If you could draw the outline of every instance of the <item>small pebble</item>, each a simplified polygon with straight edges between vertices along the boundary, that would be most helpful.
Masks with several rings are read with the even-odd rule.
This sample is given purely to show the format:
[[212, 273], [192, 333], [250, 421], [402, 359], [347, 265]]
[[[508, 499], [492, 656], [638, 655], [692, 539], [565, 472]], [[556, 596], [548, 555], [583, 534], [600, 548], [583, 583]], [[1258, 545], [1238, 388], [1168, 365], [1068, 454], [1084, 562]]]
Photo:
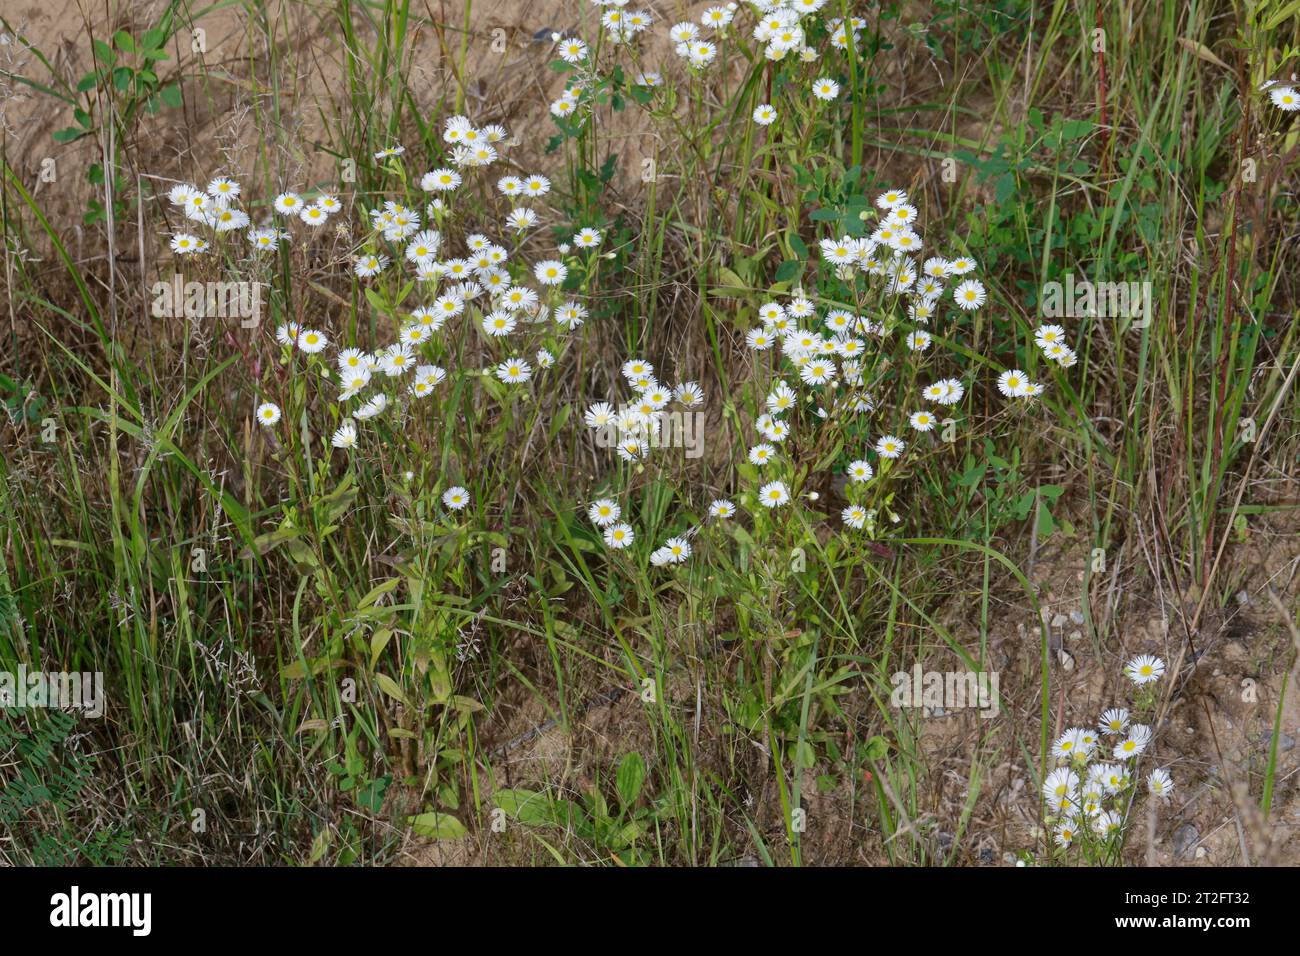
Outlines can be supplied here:
[[[1294, 749], [1296, 743], [1295, 738], [1283, 731], [1279, 739], [1279, 752], [1288, 752]], [[1266, 749], [1270, 749], [1272, 745], [1273, 735], [1273, 730], [1265, 730], [1260, 735], [1260, 744]]]
[[1185, 823], [1176, 829], [1173, 835], [1174, 855], [1179, 858], [1185, 858], [1190, 850], [1198, 844], [1200, 837], [1199, 831], [1193, 823]]

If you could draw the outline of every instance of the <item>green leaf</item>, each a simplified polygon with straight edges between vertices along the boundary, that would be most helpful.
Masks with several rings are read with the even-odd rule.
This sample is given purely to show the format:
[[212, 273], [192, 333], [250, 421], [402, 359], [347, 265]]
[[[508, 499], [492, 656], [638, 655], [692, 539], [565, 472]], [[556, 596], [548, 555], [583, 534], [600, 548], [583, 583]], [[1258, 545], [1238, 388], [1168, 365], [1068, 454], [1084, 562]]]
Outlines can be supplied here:
[[1066, 141], [1070, 141], [1084, 137], [1091, 133], [1094, 128], [1093, 122], [1089, 120], [1069, 120], [1064, 123], [1061, 128], [1061, 132], [1062, 138]]
[[393, 636], [393, 631], [388, 628], [379, 628], [373, 634], [371, 638], [370, 653], [371, 651], [370, 666], [372, 670]]
[[249, 559], [255, 554], [264, 555], [284, 542], [297, 538], [301, 530], [290, 526], [277, 529], [257, 536], [250, 545], [239, 553], [240, 559]]
[[1038, 504], [1037, 521], [1036, 531], [1040, 540], [1044, 539], [1052, 534], [1056, 530], [1057, 525], [1049, 509], [1046, 501], [1040, 500]]
[[399, 685], [391, 678], [383, 674], [376, 674], [375, 678], [378, 685], [383, 692], [389, 696], [409, 707], [411, 706], [409, 701]]
[[497, 807], [503, 810], [506, 814], [527, 825], [540, 825], [549, 821], [550, 800], [541, 793], [524, 789], [503, 789], [495, 792], [493, 798]]
[[553, 419], [548, 429], [548, 436], [553, 442], [556, 436], [567, 423], [574, 406], [567, 402], [556, 415]]
[[468, 834], [467, 828], [455, 817], [449, 814], [437, 812], [426, 812], [407, 819], [416, 835], [439, 840], [453, 840], [462, 838]]
[[888, 743], [885, 738], [879, 735], [875, 735], [868, 740], [865, 747], [865, 755], [867, 759], [874, 761], [879, 761], [884, 759], [888, 753], [889, 747]]
[[391, 776], [385, 775], [360, 786], [355, 793], [355, 799], [360, 807], [374, 814], [380, 813], [385, 793], [391, 780]]
[[800, 769], [811, 769], [816, 763], [815, 751], [807, 740], [801, 740], [796, 744], [795, 761], [795, 766]]
[[835, 444], [814, 466], [813, 471], [822, 471], [829, 467], [837, 459], [843, 448], [844, 444], [844, 440], [840, 436]]
[[724, 285], [711, 290], [710, 294], [716, 297], [738, 297], [747, 291], [748, 285], [737, 273], [726, 267], [717, 267], [718, 277]]
[[1039, 494], [1054, 504], [1064, 492], [1064, 487], [1059, 485], [1043, 485], [1038, 488]]
[[646, 775], [646, 768], [644, 760], [638, 752], [630, 752], [624, 756], [619, 765], [616, 774], [616, 786], [619, 797], [625, 808], [631, 806], [636, 800], [643, 786]]
[[182, 103], [182, 94], [178, 84], [173, 83], [161, 89], [159, 93], [162, 99], [165, 104], [174, 108], [179, 108]]
[[359, 609], [369, 608], [377, 602], [380, 597], [394, 590], [401, 582], [402, 578], [394, 577], [383, 581], [371, 589], [361, 600], [358, 605]]
[[1298, 0], [1289, 6], [1283, 6], [1276, 10], [1270, 18], [1264, 23], [1263, 28], [1266, 32], [1275, 28], [1285, 20], [1295, 16], [1300, 15], [1300, 0]]
[[783, 282], [792, 280], [799, 275], [802, 270], [803, 264], [800, 260], [785, 260], [777, 269], [774, 277], [776, 282]]

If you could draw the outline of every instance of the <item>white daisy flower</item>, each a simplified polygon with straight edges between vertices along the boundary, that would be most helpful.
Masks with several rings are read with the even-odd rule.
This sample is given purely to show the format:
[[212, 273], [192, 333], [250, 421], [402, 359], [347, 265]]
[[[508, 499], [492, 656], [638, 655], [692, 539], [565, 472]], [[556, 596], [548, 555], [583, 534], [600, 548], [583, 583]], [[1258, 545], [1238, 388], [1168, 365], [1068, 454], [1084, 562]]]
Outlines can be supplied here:
[[603, 528], [615, 523], [620, 516], [621, 510], [618, 504], [609, 498], [600, 498], [591, 504], [588, 511], [589, 518], [597, 526]]
[[496, 369], [496, 375], [499, 380], [508, 384], [519, 384], [527, 381], [531, 378], [532, 370], [530, 365], [521, 359], [516, 358], [500, 363]]
[[1165, 664], [1160, 658], [1150, 655], [1141, 655], [1128, 662], [1124, 669], [1124, 673], [1135, 684], [1142, 685], [1156, 681], [1164, 674]]
[[615, 550], [625, 549], [633, 543], [635, 536], [632, 527], [626, 524], [615, 524], [605, 529], [603, 537], [607, 546]]
[[710, 505], [709, 513], [711, 517], [724, 519], [733, 517], [735, 513], [735, 506], [731, 501], [724, 499], [715, 499]]
[[960, 308], [967, 311], [976, 309], [982, 306], [986, 300], [987, 296], [984, 286], [977, 280], [966, 280], [959, 284], [954, 290], [953, 294], [956, 305]]
[[869, 481], [874, 476], [874, 470], [870, 463], [864, 460], [856, 460], [848, 464], [846, 472], [850, 480], [855, 483], [860, 483]]
[[886, 434], [880, 437], [876, 443], [875, 450], [882, 458], [893, 459], [900, 457], [906, 446], [904, 442], [895, 436]]
[[787, 486], [782, 481], [773, 481], [762, 486], [759, 495], [760, 503], [767, 508], [772, 509], [785, 505], [790, 499], [790, 494]]
[[349, 449], [355, 447], [357, 442], [357, 431], [355, 425], [350, 422], [345, 422], [332, 435], [331, 442], [334, 447], [344, 449]]
[[1147, 786], [1150, 794], [1161, 799], [1168, 799], [1172, 794], [1174, 787], [1174, 782], [1168, 770], [1162, 769], [1155, 769], [1148, 775]]

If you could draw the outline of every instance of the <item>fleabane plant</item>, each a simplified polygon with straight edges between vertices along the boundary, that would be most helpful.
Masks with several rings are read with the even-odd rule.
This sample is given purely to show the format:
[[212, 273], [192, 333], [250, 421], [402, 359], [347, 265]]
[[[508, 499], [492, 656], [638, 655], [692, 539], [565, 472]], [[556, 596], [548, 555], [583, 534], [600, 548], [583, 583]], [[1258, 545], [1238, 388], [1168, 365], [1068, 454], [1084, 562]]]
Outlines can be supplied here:
[[[602, 262], [603, 228], [555, 215], [547, 206], [552, 184], [546, 175], [499, 168], [509, 135], [502, 125], [475, 125], [468, 116], [443, 116], [441, 164], [419, 164], [399, 145], [373, 153], [371, 170], [378, 189], [346, 197], [288, 189], [249, 200], [234, 177], [218, 176], [205, 188], [181, 182], [167, 196], [186, 224], [169, 236], [178, 268], [269, 284], [274, 322], [257, 326], [255, 342], [238, 341], [250, 378], [247, 410], [283, 471], [276, 488], [283, 513], [268, 547], [283, 541], [300, 567], [312, 566], [333, 633], [350, 629], [343, 586], [357, 570], [320, 559], [358, 494], [393, 494], [401, 505], [394, 524], [410, 534], [415, 560], [434, 539], [448, 546], [440, 560], [447, 587], [471, 590], [464, 560], [487, 536], [504, 546], [498, 513], [513, 484], [476, 466], [493, 454], [520, 453], [510, 436], [528, 436], [547, 421], [547, 398], [558, 386], [558, 366], [580, 341], [589, 312], [587, 295]], [[351, 282], [355, 308], [322, 308], [302, 290], [303, 262], [338, 282]]]
[[[437, 401], [439, 394], [471, 377], [504, 403], [554, 366], [589, 313], [579, 294], [595, 269], [603, 236], [599, 229], [584, 226], [556, 250], [525, 258], [519, 251], [544, 214], [538, 208], [552, 187], [545, 175], [495, 176], [492, 171], [508, 133], [501, 126], [476, 127], [467, 116], [448, 116], [442, 124], [449, 165], [425, 171], [408, 169], [403, 146], [385, 148], [372, 157], [390, 185], [381, 201], [367, 211], [349, 266], [379, 322], [372, 337], [331, 317], [286, 319], [273, 330], [289, 380], [262, 379], [254, 418], [267, 429], [286, 428], [284, 438], [292, 441], [304, 413], [317, 425], [328, 420], [330, 445], [343, 452], [374, 450], [388, 439], [374, 431], [379, 420], [411, 421], [417, 405]], [[242, 188], [233, 178], [218, 177], [205, 189], [181, 183], [167, 197], [188, 220], [213, 232], [212, 240], [188, 231], [174, 233], [169, 241], [176, 257], [200, 256], [235, 232], [244, 231], [252, 257], [274, 254], [301, 229], [304, 243], [343, 209], [337, 197], [324, 193], [310, 198], [289, 189], [265, 200], [266, 220], [254, 226], [238, 203]], [[459, 199], [475, 185], [480, 196], [495, 196], [509, 211], [496, 220], [482, 221]], [[232, 277], [267, 275], [253, 263], [227, 255]], [[469, 504], [468, 491], [459, 486], [446, 507], [459, 511]], [[353, 236], [349, 226], [336, 221], [335, 228]], [[478, 355], [482, 366], [466, 360]]]
[[[761, 161], [771, 173], [770, 197], [795, 196], [811, 182], [841, 181], [845, 209], [823, 210], [837, 231], [815, 235], [800, 227], [800, 209], [785, 209], [789, 227], [784, 242], [794, 255], [772, 273], [766, 295], [740, 299], [739, 315], [758, 317], [742, 334], [750, 353], [748, 416], [733, 422], [737, 504], [761, 522], [801, 526], [822, 516], [805, 511], [821, 497], [812, 487], [817, 472], [834, 471], [848, 501], [831, 516], [841, 533], [875, 538], [909, 511], [900, 495], [920, 465], [960, 438], [970, 398], [1008, 404], [1015, 414], [1029, 414], [1045, 386], [1035, 369], [1050, 362], [1067, 369], [1078, 361], [1063, 326], [1046, 325], [1034, 330], [1034, 344], [1009, 363], [973, 353], [965, 339], [991, 298], [976, 257], [958, 242], [936, 251], [922, 233], [921, 207], [904, 188], [885, 189], [870, 199], [861, 194], [862, 172], [825, 156], [839, 152], [863, 93], [863, 20], [835, 0], [769, 0], [709, 7], [692, 20], [662, 22], [625, 0], [592, 0], [602, 11], [594, 38], [554, 35], [559, 67], [570, 79], [551, 111], [564, 136], [582, 135], [594, 126], [598, 107], [626, 96], [646, 107], [664, 137], [689, 141], [704, 155], [704, 142], [739, 150], [742, 169]], [[654, 410], [658, 383], [652, 378], [632, 383], [639, 404]], [[604, 406], [589, 414], [588, 424], [603, 428], [617, 413]], [[618, 448], [623, 457], [644, 457], [634, 436]], [[648, 48], [671, 50], [666, 62], [648, 63]]]
[[1152, 757], [1156, 740], [1151, 725], [1139, 721], [1141, 716], [1156, 711], [1156, 687], [1165, 670], [1165, 663], [1156, 656], [1140, 655], [1127, 662], [1122, 672], [1134, 688], [1132, 707], [1110, 707], [1101, 714], [1095, 727], [1070, 727], [1058, 736], [1052, 745], [1051, 756], [1056, 764], [1042, 784], [1045, 820], [1050, 828], [1054, 854], [1063, 857], [1073, 852], [1094, 863], [1118, 860], [1140, 791], [1160, 806], [1169, 801], [1174, 792], [1174, 780], [1167, 768], [1155, 767], [1148, 771], [1140, 788], [1143, 759]]

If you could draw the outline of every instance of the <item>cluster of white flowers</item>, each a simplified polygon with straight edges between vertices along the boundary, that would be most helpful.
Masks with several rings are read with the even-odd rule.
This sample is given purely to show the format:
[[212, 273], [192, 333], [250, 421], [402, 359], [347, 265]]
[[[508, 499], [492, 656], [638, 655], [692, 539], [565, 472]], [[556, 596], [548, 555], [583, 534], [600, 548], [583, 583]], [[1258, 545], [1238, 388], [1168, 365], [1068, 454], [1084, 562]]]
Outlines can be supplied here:
[[[765, 45], [765, 55], [768, 60], [778, 61], [793, 53], [806, 63], [819, 59], [818, 51], [807, 43], [808, 27], [803, 19], [820, 11], [831, 0], [749, 0], [759, 16], [751, 34], [753, 39]], [[833, 47], [841, 50], [848, 49], [848, 38], [843, 19], [836, 17], [824, 22]], [[860, 17], [850, 17], [852, 44], [856, 47], [866, 23]]]
[[[419, 189], [434, 196], [422, 212], [411, 203], [392, 199], [369, 211], [370, 232], [353, 270], [363, 280], [379, 276], [396, 260], [406, 263], [421, 294], [396, 321], [393, 341], [368, 350], [354, 343], [340, 348], [332, 364], [315, 358], [332, 344], [327, 333], [294, 320], [283, 323], [275, 331], [287, 362], [297, 351], [316, 364], [320, 377], [336, 384], [341, 421], [330, 437], [334, 448], [351, 449], [360, 443], [359, 423], [374, 419], [395, 405], [432, 396], [449, 374], [436, 360], [450, 352], [440, 340], [448, 323], [468, 319], [477, 326], [488, 351], [499, 355], [481, 372], [510, 387], [528, 383], [536, 371], [553, 367], [564, 336], [583, 326], [588, 308], [561, 290], [573, 267], [586, 265], [581, 256], [595, 256], [604, 238], [599, 229], [583, 228], [557, 250], [559, 256], [530, 263], [514, 261], [508, 247], [477, 231], [463, 236], [463, 255], [447, 257], [450, 242], [441, 230], [452, 220], [452, 201], [470, 171], [493, 165], [508, 132], [500, 126], [475, 127], [465, 116], [453, 116], [444, 121], [443, 139], [451, 148], [451, 167], [431, 170], [418, 178]], [[236, 182], [221, 177], [202, 192], [189, 185], [173, 188], [170, 198], [191, 219], [207, 223], [221, 232], [240, 190]], [[325, 217], [340, 207], [334, 196], [321, 196], [309, 205], [300, 195], [286, 191], [271, 204], [278, 213], [317, 225], [313, 210]], [[552, 187], [545, 175], [503, 176], [495, 185], [500, 194], [522, 202], [545, 197]], [[538, 219], [532, 207], [519, 205], [505, 218], [503, 234], [518, 237]], [[400, 165], [404, 147], [394, 145], [375, 154], [376, 162], [404, 183], [410, 181]], [[263, 400], [254, 411], [257, 421], [269, 427], [279, 423], [283, 413], [276, 403]], [[461, 510], [471, 501], [467, 490], [457, 485], [444, 492], [443, 502], [451, 510]], [[271, 228], [250, 232], [256, 248], [273, 247], [285, 234]], [[525, 333], [540, 346], [529, 360], [509, 346], [511, 339]], [[177, 236], [171, 242], [179, 255], [200, 251], [207, 244], [193, 237]]]
[[[820, 19], [816, 15], [830, 3], [832, 13], [837, 7], [829, 0], [747, 0], [754, 20], [749, 36], [762, 45], [766, 59], [775, 62], [793, 54], [803, 62], [816, 62], [822, 56], [808, 41], [810, 34], [824, 32], [833, 48], [842, 51], [858, 47], [866, 22], [862, 17]], [[740, 4], [732, 2], [710, 7], [701, 13], [697, 22], [681, 20], [670, 27], [667, 34], [677, 56], [692, 70], [704, 70], [719, 61], [722, 41], [733, 35]], [[552, 35], [558, 57], [580, 70], [581, 81], [569, 85], [561, 96], [551, 104], [550, 113], [561, 120], [578, 115], [582, 104], [582, 94], [596, 74], [592, 47], [581, 39], [556, 33]], [[603, 35], [615, 48], [630, 43], [652, 26], [655, 18], [646, 10], [628, 10], [629, 0], [591, 0], [603, 10], [600, 20]], [[840, 85], [830, 77], [819, 77], [811, 86], [812, 96], [821, 101], [832, 101], [840, 95]], [[653, 88], [664, 84], [663, 74], [652, 70], [638, 70], [633, 79], [634, 85]], [[754, 111], [755, 122], [767, 126], [776, 119], [776, 111], [768, 104]]]
[[[661, 384], [656, 377], [653, 365], [646, 360], [634, 358], [623, 363], [621, 373], [634, 394], [631, 401], [617, 406], [611, 401], [594, 402], [584, 413], [585, 424], [597, 434], [599, 444], [607, 446], [613, 444], [621, 460], [631, 463], [643, 462], [661, 441], [670, 404], [676, 404], [681, 411], [695, 409], [704, 403], [704, 393], [698, 382], [688, 381], [673, 386]], [[588, 513], [594, 524], [602, 530], [607, 547], [621, 551], [634, 541], [634, 532], [630, 525], [617, 522], [622, 510], [611, 498], [600, 498], [591, 504]], [[693, 554], [689, 539], [696, 533], [693, 528], [682, 537], [671, 537], [649, 556], [654, 566], [684, 563]], [[729, 518], [736, 512], [731, 502], [720, 499], [713, 502], [709, 514], [715, 518]]]
[[626, 11], [629, 0], [592, 0], [595, 4], [606, 8], [601, 17], [601, 24], [610, 40], [615, 43], [627, 43], [649, 28], [653, 22], [653, 16], [645, 10]]
[[[1086, 831], [1103, 843], [1124, 830], [1126, 808], [1131, 801], [1130, 789], [1137, 760], [1147, 752], [1154, 740], [1151, 726], [1130, 722], [1130, 711], [1125, 708], [1110, 708], [1101, 715], [1096, 729], [1070, 727], [1055, 740], [1051, 753], [1059, 764], [1044, 780], [1042, 791], [1049, 817], [1054, 822], [1053, 839], [1059, 847], [1068, 847], [1077, 842]], [[1158, 657], [1143, 655], [1133, 659], [1124, 668], [1125, 675], [1138, 687], [1154, 683], [1164, 674], [1165, 665]], [[1159, 768], [1151, 771], [1146, 778], [1147, 791], [1154, 798], [1169, 799], [1175, 784], [1168, 770]], [[1104, 738], [1111, 738], [1114, 743], [1104, 744]]]
[[[894, 363], [878, 357], [900, 326], [914, 381], [941, 339], [928, 329], [945, 305], [967, 314], [983, 307], [989, 295], [970, 256], [923, 258], [917, 208], [902, 189], [881, 192], [867, 233], [821, 240], [820, 254], [849, 296], [796, 288], [757, 309], [761, 323], [744, 336], [754, 353], [773, 351], [770, 380], [759, 384], [766, 406], [752, 423], [756, 436], [747, 453], [755, 488], [744, 500], [771, 512], [791, 502], [798, 489], [798, 469], [779, 453], [794, 431], [829, 422], [851, 425], [848, 441], [860, 443], [847, 467], [849, 504], [839, 515], [846, 528], [875, 533], [874, 480], [909, 449], [905, 428], [919, 436], [955, 422], [941, 419], [942, 409], [960, 403], [968, 387], [959, 377], [918, 382], [920, 402], [899, 410], [894, 424], [862, 433], [859, 423], [877, 408], [871, 391]], [[448, 322], [472, 320], [495, 359], [483, 372], [506, 386], [521, 386], [556, 363], [559, 335], [575, 331], [587, 318], [587, 307], [561, 292], [582, 252], [594, 255], [604, 238], [597, 228], [582, 229], [551, 258], [515, 263], [507, 246], [480, 232], [457, 237], [464, 253], [449, 256], [452, 202], [468, 177], [497, 163], [509, 137], [503, 126], [479, 126], [460, 115], [445, 119], [441, 138], [449, 148], [448, 164], [408, 180], [402, 165], [405, 148], [393, 145], [374, 154], [374, 160], [405, 184], [414, 181], [429, 198], [423, 208], [409, 196], [389, 199], [367, 213], [371, 229], [354, 264], [355, 275], [366, 280], [383, 275], [395, 261], [407, 263], [423, 299], [400, 319], [393, 342], [367, 350], [353, 343], [338, 353], [335, 372], [339, 404], [357, 403], [332, 436], [335, 447], [352, 448], [359, 442], [357, 424], [380, 416], [395, 404], [430, 397], [448, 377], [438, 340]], [[585, 412], [588, 426], [614, 432], [617, 453], [625, 462], [642, 463], [659, 440], [663, 413], [674, 400], [687, 410], [704, 402], [699, 384], [661, 385], [648, 362], [633, 358], [622, 371], [635, 396], [623, 407], [599, 401]], [[861, 18], [816, 20], [828, 0], [750, 0], [753, 36], [773, 62], [794, 53], [803, 63], [821, 60], [808, 38], [825, 35], [833, 49], [856, 47], [866, 23]], [[676, 22], [668, 30], [674, 49], [692, 68], [707, 68], [738, 29], [739, 5], [711, 6], [695, 21]], [[556, 53], [575, 75], [550, 110], [558, 118], [572, 117], [583, 105], [584, 92], [599, 82], [594, 52], [603, 45], [553, 33]], [[495, 190], [514, 203], [498, 235], [521, 239], [541, 218], [528, 201], [546, 197], [552, 186], [544, 175], [499, 177]], [[219, 230], [226, 228], [239, 185], [216, 179], [206, 194], [189, 187], [174, 191], [173, 201]], [[628, 9], [628, 0], [594, 0], [602, 9], [602, 39], [625, 44], [651, 27], [654, 18], [647, 11]], [[288, 321], [276, 331], [287, 361], [295, 350], [315, 356], [331, 344], [325, 332]], [[339, 206], [331, 195], [309, 203], [296, 193], [283, 193], [272, 203], [277, 212], [318, 225]], [[618, 506], [592, 515], [611, 549], [625, 549], [635, 540], [632, 526], [618, 522]], [[1010, 399], [1031, 399], [1043, 389], [1018, 368], [997, 375], [997, 388]], [[1036, 337], [1046, 356], [1067, 366], [1075, 361], [1058, 326], [1044, 326]], [[654, 565], [678, 564], [690, 557], [692, 530], [651, 553]], [[811, 98], [830, 105], [843, 93], [829, 68], [810, 83]], [[768, 127], [779, 119], [777, 108], [764, 102], [752, 111], [755, 124]], [[659, 72], [640, 70], [633, 82], [651, 88], [665, 82]], [[280, 409], [268, 401], [256, 413], [267, 426], [279, 422]], [[721, 498], [710, 507], [711, 518], [729, 518], [737, 509]], [[284, 233], [263, 229], [254, 242], [272, 248]], [[535, 339], [536, 352], [508, 347], [520, 335]], [[857, 308], [841, 308], [835, 300], [858, 303]], [[184, 252], [199, 242], [186, 236]]]
[[[222, 176], [214, 178], [204, 191], [190, 183], [177, 184], [169, 190], [168, 199], [190, 221], [201, 224], [220, 234], [248, 228], [251, 221], [249, 215], [236, 204], [242, 189], [235, 180]], [[277, 214], [288, 219], [296, 218], [311, 227], [319, 227], [342, 208], [338, 198], [324, 193], [309, 203], [298, 193], [287, 191], [274, 198], [271, 206]], [[273, 225], [248, 229], [247, 237], [257, 252], [275, 249], [280, 241], [289, 239], [289, 233]], [[189, 233], [180, 232], [172, 235], [170, 241], [171, 250], [178, 255], [191, 255], [209, 250], [209, 241]]]
[[1060, 325], [1048, 324], [1035, 329], [1035, 342], [1045, 357], [1067, 368], [1074, 366], [1077, 362], [1077, 354], [1065, 344], [1065, 331]]
[[[767, 406], [752, 424], [757, 434], [748, 449], [748, 463], [759, 471], [755, 499], [767, 511], [782, 508], [798, 493], [796, 463], [783, 461], [779, 450], [794, 431], [830, 422], [859, 433], [862, 419], [877, 409], [872, 391], [897, 363], [879, 357], [889, 338], [904, 323], [900, 336], [915, 360], [911, 371], [922, 370], [939, 337], [928, 328], [943, 306], [952, 305], [959, 315], [983, 308], [989, 296], [971, 256], [921, 258], [925, 243], [918, 231], [919, 212], [903, 190], [888, 190], [877, 197], [875, 218], [868, 231], [819, 241], [821, 256], [844, 286], [843, 292], [796, 288], [757, 310], [762, 323], [746, 333], [746, 343], [755, 353], [773, 352], [771, 381], [758, 385], [768, 393]], [[710, 7], [693, 19], [674, 22], [666, 28], [671, 47], [690, 71], [702, 71], [723, 59], [724, 51], [753, 42], [772, 63], [794, 57], [801, 63], [818, 64], [807, 83], [808, 99], [831, 108], [842, 99], [843, 72], [831, 54], [858, 48], [867, 21], [860, 17], [833, 16], [841, 8], [829, 0], [753, 0]], [[909, 445], [902, 431], [924, 433], [956, 424], [941, 411], [962, 401], [968, 387], [960, 378], [946, 377], [919, 381], [920, 403], [894, 412], [898, 420], [869, 435], [849, 434], [846, 439], [864, 442], [849, 468], [850, 502], [840, 515], [846, 527], [874, 533], [877, 493], [870, 483], [881, 465], [903, 457]], [[559, 118], [571, 118], [598, 98], [584, 93], [601, 87], [603, 73], [615, 74], [611, 64], [597, 62], [597, 51], [632, 40], [652, 23], [648, 13], [628, 11], [628, 0], [592, 0], [602, 8], [600, 43], [554, 33], [557, 53], [574, 77], [550, 111]], [[587, 412], [592, 428], [620, 425], [619, 455], [630, 461], [644, 458], [645, 443], [611, 405], [602, 402]], [[1010, 400], [1031, 400], [1045, 389], [1020, 368], [1009, 368], [996, 375], [996, 388]], [[752, 107], [752, 122], [761, 129], [779, 122], [782, 110], [769, 101]], [[1073, 353], [1060, 341], [1042, 345], [1049, 358], [1066, 365], [1075, 363]], [[666, 81], [659, 72], [631, 70], [635, 85], [658, 87]], [[652, 388], [637, 401], [651, 408], [664, 395]], [[1062, 331], [1042, 330], [1048, 339], [1063, 339]]]
[[593, 403], [586, 411], [584, 419], [589, 428], [615, 439], [619, 457], [628, 462], [638, 462], [646, 458], [652, 446], [657, 445], [664, 423], [665, 411], [674, 400], [684, 409], [692, 409], [704, 404], [704, 394], [698, 383], [690, 381], [673, 386], [660, 384], [651, 364], [643, 359], [632, 359], [624, 362], [621, 372], [634, 394], [633, 399], [617, 408], [609, 401]]
[[[918, 265], [915, 257], [925, 245], [917, 231], [918, 211], [903, 190], [888, 190], [877, 196], [877, 222], [870, 235], [821, 240], [820, 253], [839, 279], [850, 285], [861, 275], [880, 284], [881, 320], [840, 308], [830, 309], [821, 317], [825, 333], [808, 327], [818, 314], [815, 303], [798, 291], [788, 303], [767, 302], [758, 309], [763, 326], [751, 329], [746, 338], [751, 349], [765, 351], [779, 344], [782, 357], [796, 373], [803, 385], [818, 390], [805, 400], [820, 403], [816, 408], [817, 418], [873, 412], [876, 404], [864, 388], [863, 358], [868, 350], [866, 338], [885, 339], [895, 324], [887, 315], [895, 303], [904, 303], [907, 321], [913, 326], [904, 339], [907, 349], [919, 356], [930, 349], [935, 339], [925, 328], [937, 315], [946, 296], [955, 308], [967, 312], [981, 308], [988, 298], [984, 285], [970, 275], [978, 265], [971, 256], [929, 257]], [[782, 441], [790, 434], [779, 414], [799, 407], [801, 401], [787, 382], [778, 379], [767, 398], [767, 413], [756, 422], [756, 428], [769, 441]], [[966, 393], [961, 379], [945, 378], [921, 387], [921, 400], [939, 406], [954, 406]], [[997, 378], [998, 389], [1007, 397], [1028, 398], [1039, 395], [1043, 389], [1020, 370], [1007, 370]], [[888, 461], [902, 457], [908, 442], [894, 434], [881, 434], [872, 446], [877, 458]], [[843, 510], [841, 518], [850, 529], [870, 528], [876, 512], [855, 502]], [[933, 430], [940, 419], [935, 412], [923, 407], [906, 412], [908, 427], [921, 434]], [[849, 486], [868, 483], [876, 474], [870, 462], [861, 457], [848, 465]], [[774, 454], [770, 445], [762, 444], [751, 449], [750, 462], [756, 465], [768, 464]], [[784, 503], [780, 488], [772, 490], [772, 501]]]

